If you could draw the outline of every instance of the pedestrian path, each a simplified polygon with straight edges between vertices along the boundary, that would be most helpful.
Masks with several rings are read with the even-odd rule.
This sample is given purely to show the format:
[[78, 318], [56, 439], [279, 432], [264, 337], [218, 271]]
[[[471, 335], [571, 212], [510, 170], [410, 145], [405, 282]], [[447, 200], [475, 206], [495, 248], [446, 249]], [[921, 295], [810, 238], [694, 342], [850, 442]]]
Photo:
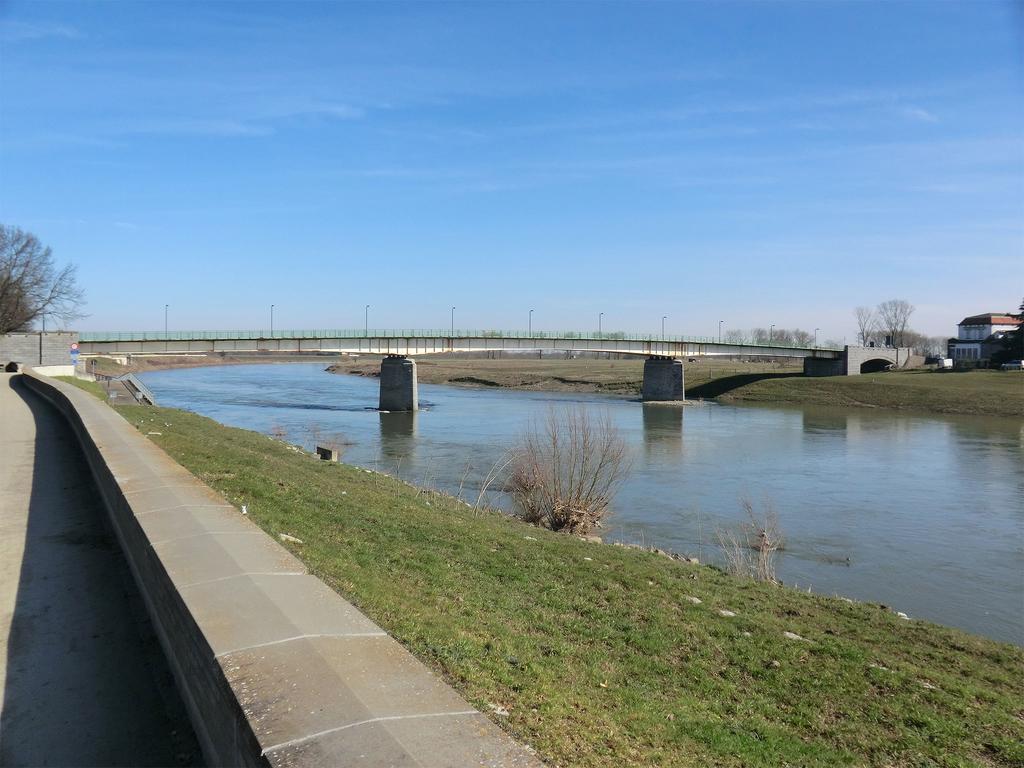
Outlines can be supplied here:
[[0, 374], [0, 765], [157, 766], [200, 764], [201, 754], [117, 543], [106, 526], [103, 508], [77, 440], [60, 414], [26, 387], [18, 375]]

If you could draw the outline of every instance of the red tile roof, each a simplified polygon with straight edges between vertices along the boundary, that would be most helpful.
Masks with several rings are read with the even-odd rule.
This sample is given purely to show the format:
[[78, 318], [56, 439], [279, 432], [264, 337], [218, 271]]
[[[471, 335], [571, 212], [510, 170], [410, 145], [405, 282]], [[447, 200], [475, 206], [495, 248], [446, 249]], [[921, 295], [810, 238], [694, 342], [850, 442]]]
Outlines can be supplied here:
[[1020, 324], [1021, 320], [1014, 316], [1007, 313], [987, 313], [964, 318], [958, 325], [1011, 325]]

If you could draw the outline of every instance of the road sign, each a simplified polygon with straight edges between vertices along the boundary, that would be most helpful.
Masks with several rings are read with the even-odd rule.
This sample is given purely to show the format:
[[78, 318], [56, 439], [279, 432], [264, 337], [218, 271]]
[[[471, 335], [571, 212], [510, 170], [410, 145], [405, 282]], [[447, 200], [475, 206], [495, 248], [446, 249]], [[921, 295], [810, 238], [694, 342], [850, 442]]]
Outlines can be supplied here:
[[79, 348], [79, 344], [76, 342], [70, 345], [70, 349], [72, 353], [74, 353], [78, 352]]

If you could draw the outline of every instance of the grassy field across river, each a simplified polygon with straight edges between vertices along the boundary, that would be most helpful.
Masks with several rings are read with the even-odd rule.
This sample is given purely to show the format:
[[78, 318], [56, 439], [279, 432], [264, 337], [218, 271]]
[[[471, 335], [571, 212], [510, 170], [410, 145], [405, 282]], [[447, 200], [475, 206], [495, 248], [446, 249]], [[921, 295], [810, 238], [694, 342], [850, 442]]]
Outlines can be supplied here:
[[887, 609], [734, 578], [706, 565], [692, 565], [638, 550], [592, 543], [542, 530], [364, 469], [324, 462], [266, 435], [223, 426], [191, 412], [127, 405], [118, 411], [184, 466], [238, 507], [246, 503], [251, 518], [274, 537], [284, 532], [304, 542], [286, 544], [316, 574], [391, 633], [505, 729], [534, 748], [551, 766], [914, 766], [1024, 766], [1024, 650], [929, 623], [902, 619]]
[[[1024, 375], [1016, 372], [986, 371], [954, 372], [924, 369], [867, 374], [850, 377], [803, 377], [801, 362], [746, 362], [700, 358], [684, 362], [686, 398], [741, 402], [799, 404], [913, 410], [924, 412], [1024, 417]], [[429, 383], [570, 392], [597, 392], [639, 396], [644, 360], [575, 359], [571, 360], [515, 358], [483, 359], [424, 357], [417, 360], [419, 381]], [[375, 376], [379, 371], [379, 359], [361, 358], [336, 364], [336, 372]]]

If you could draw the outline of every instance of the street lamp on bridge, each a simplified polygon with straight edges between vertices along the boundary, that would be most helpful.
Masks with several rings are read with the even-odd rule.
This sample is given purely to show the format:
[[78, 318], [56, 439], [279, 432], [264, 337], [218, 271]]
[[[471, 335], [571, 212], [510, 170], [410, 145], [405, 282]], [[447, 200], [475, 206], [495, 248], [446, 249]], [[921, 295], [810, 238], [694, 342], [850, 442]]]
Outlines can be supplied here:
[[668, 316], [662, 316], [661, 320], [662, 324], [662, 339], [664, 342], [665, 338], [665, 321], [667, 317]]
[[723, 342], [722, 341], [722, 328], [724, 321], [720, 319], [719, 323], [718, 338], [719, 343]]
[[371, 305], [367, 304], [364, 309], [364, 336], [368, 337], [368, 311]]
[[452, 305], [451, 310], [451, 335], [454, 339], [454, 314], [456, 307]]
[[815, 328], [814, 331], [814, 347], [817, 347], [817, 340], [818, 332], [821, 328]]
[[600, 313], [599, 314], [599, 323], [598, 338], [602, 338], [602, 328], [603, 312], [602, 312]]
[[275, 305], [271, 303], [270, 308], [270, 336], [273, 337], [274, 327], [274, 309]]
[[532, 315], [535, 309], [529, 309], [528, 328], [528, 335], [532, 337]]
[[770, 344], [771, 344], [773, 340], [774, 323], [770, 326], [769, 343]]

